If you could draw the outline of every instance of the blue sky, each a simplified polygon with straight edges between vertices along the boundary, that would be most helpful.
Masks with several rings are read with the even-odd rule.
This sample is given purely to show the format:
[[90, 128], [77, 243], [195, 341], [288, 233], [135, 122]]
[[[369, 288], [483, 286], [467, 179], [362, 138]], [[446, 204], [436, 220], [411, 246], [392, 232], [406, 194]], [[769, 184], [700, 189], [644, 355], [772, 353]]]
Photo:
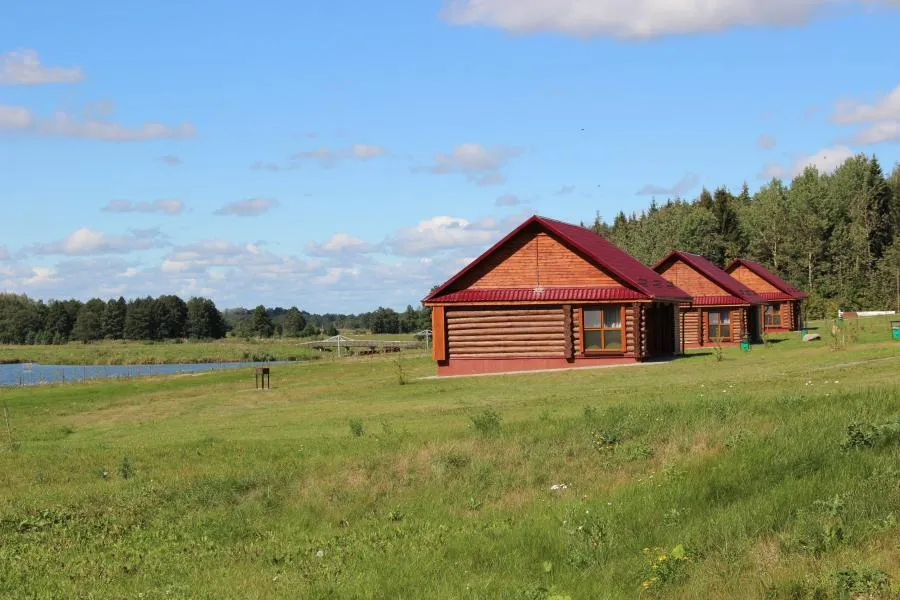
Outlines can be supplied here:
[[644, 208], [654, 195], [694, 197], [702, 186], [757, 187], [771, 176], [788, 178], [810, 162], [827, 171], [857, 151], [878, 155], [887, 171], [900, 157], [900, 78], [896, 67], [900, 6], [898, 0], [733, 0], [725, 4], [690, 0], [477, 0], [363, 3], [340, 0], [289, 2], [36, 2], [5, 6], [0, 24], [0, 186], [0, 289], [41, 298], [160, 294], [209, 295], [220, 305], [297, 305], [312, 311], [348, 312], [413, 303], [531, 213], [577, 222]]

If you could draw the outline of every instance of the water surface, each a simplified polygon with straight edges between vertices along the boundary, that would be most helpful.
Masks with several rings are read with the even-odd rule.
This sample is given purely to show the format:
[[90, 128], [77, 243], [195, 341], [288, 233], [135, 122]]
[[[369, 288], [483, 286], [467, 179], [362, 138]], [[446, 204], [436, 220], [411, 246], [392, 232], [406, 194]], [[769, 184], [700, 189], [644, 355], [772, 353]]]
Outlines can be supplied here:
[[[0, 386], [32, 385], [48, 383], [57, 383], [109, 378], [124, 378], [185, 373], [193, 373], [227, 369], [256, 367], [265, 365], [266, 363], [254, 362], [236, 362], [232, 363], [198, 363], [143, 365], [45, 365], [36, 363], [26, 364], [0, 364]], [[267, 363], [273, 365], [284, 363]]]

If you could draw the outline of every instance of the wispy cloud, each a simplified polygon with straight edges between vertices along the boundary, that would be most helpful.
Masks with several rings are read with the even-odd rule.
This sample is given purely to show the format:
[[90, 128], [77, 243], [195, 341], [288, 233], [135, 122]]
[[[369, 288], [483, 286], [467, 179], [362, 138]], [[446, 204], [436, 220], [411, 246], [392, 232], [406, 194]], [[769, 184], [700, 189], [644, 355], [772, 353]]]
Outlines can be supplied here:
[[68, 236], [62, 240], [45, 244], [38, 244], [30, 248], [31, 253], [39, 255], [65, 255], [76, 256], [114, 254], [120, 254], [160, 247], [166, 245], [164, 237], [158, 229], [135, 229], [124, 235], [114, 235], [84, 227], [75, 230]]
[[553, 194], [556, 196], [562, 196], [572, 194], [576, 189], [574, 185], [564, 185]]
[[518, 33], [550, 32], [579, 37], [605, 36], [639, 40], [671, 35], [713, 33], [735, 28], [753, 26], [800, 26], [835, 6], [861, 10], [874, 5], [890, 6], [897, 4], [897, 0], [736, 0], [724, 2], [703, 2], [696, 0], [644, 0], [636, 3], [623, 0], [446, 0], [442, 17], [453, 25], [490, 26]]
[[10, 51], [0, 55], [0, 85], [19, 86], [65, 83], [76, 83], [84, 80], [84, 75], [80, 67], [53, 67], [42, 65], [38, 53], [32, 49], [24, 49], [22, 50]]
[[182, 159], [176, 156], [172, 155], [166, 155], [159, 158], [160, 162], [170, 167], [174, 167], [179, 166], [183, 163]]
[[377, 247], [359, 238], [346, 233], [336, 233], [329, 239], [322, 243], [311, 243], [307, 245], [307, 254], [314, 256], [319, 256], [341, 254], [362, 254], [375, 251]]
[[498, 197], [494, 202], [495, 206], [502, 207], [509, 207], [518, 206], [526, 203], [525, 201], [516, 195], [512, 194], [505, 194]]
[[157, 139], [180, 139], [194, 137], [196, 133], [194, 126], [189, 123], [173, 126], [151, 122], [132, 127], [109, 121], [94, 119], [78, 119], [67, 113], [59, 111], [47, 118], [42, 118], [35, 115], [27, 108], [16, 106], [0, 105], [0, 130], [12, 131], [18, 133], [54, 137], [97, 140], [114, 142], [137, 141]]
[[503, 146], [488, 147], [477, 143], [466, 143], [457, 146], [448, 153], [436, 153], [433, 158], [433, 163], [429, 165], [413, 167], [413, 172], [424, 172], [441, 175], [448, 174], [465, 174], [470, 182], [480, 186], [500, 185], [506, 182], [506, 176], [500, 171], [511, 159], [521, 155], [522, 151], [518, 148]]
[[113, 200], [101, 209], [105, 212], [118, 213], [162, 213], [171, 216], [175, 216], [181, 214], [184, 210], [185, 206], [181, 200], [173, 199], [161, 199], [151, 202], [134, 202], [127, 200]]
[[652, 184], [648, 184], [636, 192], [636, 195], [654, 195], [678, 197], [697, 186], [699, 182], [699, 177], [693, 173], [687, 173], [677, 182], [669, 187]]
[[313, 160], [319, 162], [322, 166], [331, 167], [340, 161], [349, 160], [355, 160], [364, 161], [385, 155], [389, 152], [383, 147], [378, 145], [364, 144], [355, 144], [347, 148], [331, 148], [323, 146], [317, 149], [302, 151], [298, 152], [291, 156], [292, 161], [301, 161]]
[[868, 103], [857, 100], [842, 100], [837, 103], [833, 116], [833, 121], [838, 124], [847, 125], [859, 125], [863, 126], [848, 141], [853, 143], [865, 145], [896, 141], [900, 140], [900, 86], [897, 86], [894, 90], [878, 98], [874, 102]]
[[757, 147], [762, 150], [770, 150], [775, 148], [777, 144], [777, 140], [774, 136], [767, 134], [761, 134], [757, 140]]
[[278, 203], [275, 199], [259, 198], [252, 198], [232, 202], [224, 205], [213, 213], [220, 216], [229, 216], [248, 217], [259, 216], [276, 207]]
[[759, 178], [765, 180], [776, 178], [782, 179], [793, 178], [802, 173], [806, 167], [811, 166], [816, 168], [822, 173], [831, 173], [848, 159], [854, 156], [853, 150], [845, 146], [835, 146], [826, 148], [810, 155], [803, 155], [794, 160], [791, 164], [786, 166], [776, 163], [770, 163], [761, 171]]

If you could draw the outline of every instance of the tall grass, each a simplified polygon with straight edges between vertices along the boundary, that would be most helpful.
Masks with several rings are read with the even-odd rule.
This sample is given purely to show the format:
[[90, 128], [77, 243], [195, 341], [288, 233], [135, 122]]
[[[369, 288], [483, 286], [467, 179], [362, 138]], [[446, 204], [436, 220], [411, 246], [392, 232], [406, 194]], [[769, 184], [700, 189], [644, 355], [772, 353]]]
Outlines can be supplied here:
[[893, 432], [900, 410], [896, 371], [900, 363], [900, 346], [862, 333], [841, 353], [785, 335], [749, 354], [727, 347], [725, 362], [700, 352], [663, 366], [449, 380], [419, 380], [434, 371], [426, 357], [404, 361], [410, 384], [399, 386], [392, 358], [274, 367], [271, 393], [255, 394], [248, 372], [219, 372], [198, 377], [0, 390], [15, 416], [17, 449], [0, 453], [0, 597], [289, 598], [306, 597], [569, 598], [850, 598], [869, 588], [877, 599], [895, 597], [900, 568], [896, 560], [900, 513], [900, 443]]

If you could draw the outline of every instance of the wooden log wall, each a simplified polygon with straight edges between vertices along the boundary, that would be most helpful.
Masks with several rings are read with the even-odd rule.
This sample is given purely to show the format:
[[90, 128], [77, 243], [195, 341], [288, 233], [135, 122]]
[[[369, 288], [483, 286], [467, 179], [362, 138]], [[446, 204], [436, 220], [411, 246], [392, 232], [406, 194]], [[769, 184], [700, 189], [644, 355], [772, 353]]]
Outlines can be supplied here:
[[639, 331], [639, 339], [635, 342], [639, 345], [633, 351], [642, 357], [648, 355], [647, 328], [647, 306], [643, 304], [640, 304], [634, 318], [640, 322]]
[[696, 310], [692, 308], [682, 312], [684, 323], [684, 339], [685, 344], [698, 344], [700, 341], [701, 329], [699, 316]]
[[635, 305], [627, 305], [625, 311], [625, 340], [624, 345], [626, 353], [636, 354], [636, 341], [640, 338], [639, 330], [640, 324], [639, 319], [635, 319], [635, 315], [640, 314], [635, 311]]
[[432, 332], [433, 356], [434, 360], [439, 361], [446, 360], [447, 356], [445, 310], [444, 306], [438, 306], [432, 308]]
[[675, 337], [675, 354], [677, 355], [681, 354], [681, 334], [682, 336], [681, 328], [679, 308], [677, 304], [673, 304], [674, 325]]
[[450, 358], [556, 357], [564, 357], [566, 349], [565, 316], [562, 307], [542, 307], [538, 308], [481, 309], [473, 308], [448, 309], [446, 313], [449, 354]]

